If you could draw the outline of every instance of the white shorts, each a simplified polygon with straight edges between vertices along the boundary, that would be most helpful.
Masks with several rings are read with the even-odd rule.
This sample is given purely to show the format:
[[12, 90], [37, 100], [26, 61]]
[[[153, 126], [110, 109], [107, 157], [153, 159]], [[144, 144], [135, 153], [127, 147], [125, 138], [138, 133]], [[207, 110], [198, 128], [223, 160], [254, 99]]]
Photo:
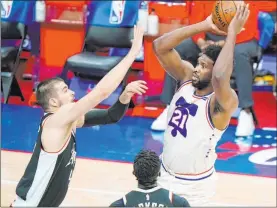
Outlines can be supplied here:
[[216, 181], [217, 179], [215, 171], [208, 177], [201, 180], [194, 180], [196, 181], [182, 179], [182, 176], [177, 176], [177, 179], [175, 174], [171, 174], [167, 171], [165, 170], [163, 166], [161, 166], [161, 175], [158, 179], [158, 185], [162, 187], [163, 188], [167, 189], [180, 196], [185, 198], [189, 202], [191, 206], [206, 206], [209, 204], [210, 198], [214, 196], [216, 187]]

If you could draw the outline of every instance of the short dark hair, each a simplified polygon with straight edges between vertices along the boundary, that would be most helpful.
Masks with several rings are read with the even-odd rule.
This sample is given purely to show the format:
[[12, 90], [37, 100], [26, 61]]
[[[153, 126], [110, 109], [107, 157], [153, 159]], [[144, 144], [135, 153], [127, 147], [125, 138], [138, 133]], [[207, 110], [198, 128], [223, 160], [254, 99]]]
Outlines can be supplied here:
[[203, 54], [204, 54], [210, 58], [210, 59], [214, 61], [214, 63], [215, 63], [222, 49], [222, 47], [216, 44], [212, 44], [210, 45], [204, 49]]
[[156, 182], [157, 178], [158, 177], [160, 173], [160, 169], [161, 163], [159, 158], [157, 154], [154, 152], [150, 150], [141, 150], [143, 151], [139, 152], [135, 158], [134, 163], [134, 170], [133, 172], [137, 179], [139, 183], [139, 184], [147, 186], [148, 185], [150, 185]]
[[43, 81], [39, 83], [36, 89], [36, 96], [37, 104], [43, 108], [44, 110], [48, 109], [49, 105], [49, 99], [54, 96], [55, 92], [54, 89], [54, 85], [59, 82], [64, 82], [64, 80], [58, 77], [53, 78], [49, 79]]

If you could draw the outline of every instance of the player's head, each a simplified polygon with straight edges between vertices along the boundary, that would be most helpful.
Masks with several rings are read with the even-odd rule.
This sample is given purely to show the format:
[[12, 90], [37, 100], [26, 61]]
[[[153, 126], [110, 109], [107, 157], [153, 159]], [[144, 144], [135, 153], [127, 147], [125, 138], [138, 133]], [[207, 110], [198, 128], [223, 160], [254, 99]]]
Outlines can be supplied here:
[[161, 164], [160, 160], [158, 156], [155, 152], [148, 150], [143, 150], [135, 157], [134, 164], [134, 168], [133, 173], [136, 177], [138, 181], [139, 184], [145, 186], [150, 186], [156, 183], [157, 179], [157, 178], [160, 174], [160, 168]]
[[200, 55], [198, 59], [198, 63], [193, 72], [192, 81], [192, 85], [199, 90], [204, 89], [210, 85], [211, 83], [212, 73], [214, 65], [221, 51], [222, 47], [218, 45], [214, 44], [207, 46], [207, 48]]
[[68, 88], [63, 79], [59, 78], [54, 78], [48, 79], [46, 80], [41, 82], [37, 87], [36, 91], [36, 95], [37, 103], [46, 111], [54, 108], [58, 108], [65, 104], [66, 104], [70, 103], [74, 101], [74, 92]]

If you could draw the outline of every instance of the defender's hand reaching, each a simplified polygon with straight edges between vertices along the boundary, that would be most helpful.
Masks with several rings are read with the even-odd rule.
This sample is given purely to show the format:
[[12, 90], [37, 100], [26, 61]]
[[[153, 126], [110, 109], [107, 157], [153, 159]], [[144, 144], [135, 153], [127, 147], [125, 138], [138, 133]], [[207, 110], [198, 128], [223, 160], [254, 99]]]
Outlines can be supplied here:
[[132, 45], [131, 50], [134, 54], [138, 55], [141, 49], [142, 45], [144, 32], [143, 28], [138, 25], [135, 25], [134, 28], [134, 39], [132, 41]]
[[119, 99], [122, 104], [126, 104], [130, 102], [133, 95], [136, 94], [141, 95], [145, 93], [148, 88], [146, 85], [146, 82], [141, 80], [136, 80], [138, 81], [134, 81], [128, 84], [123, 92], [120, 96]]

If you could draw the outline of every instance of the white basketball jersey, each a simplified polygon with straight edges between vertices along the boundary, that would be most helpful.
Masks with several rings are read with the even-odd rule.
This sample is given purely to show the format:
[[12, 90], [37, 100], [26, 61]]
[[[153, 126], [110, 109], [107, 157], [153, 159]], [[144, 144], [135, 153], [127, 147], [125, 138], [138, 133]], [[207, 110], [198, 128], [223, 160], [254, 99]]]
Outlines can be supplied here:
[[168, 126], [165, 132], [164, 141], [164, 145], [162, 157], [163, 165], [167, 167], [171, 171], [175, 173], [194, 174], [202, 173], [213, 168], [217, 155], [215, 152], [215, 148], [218, 141], [224, 132], [214, 128], [210, 116], [209, 104], [212, 93], [202, 97], [195, 95], [195, 89], [192, 85], [192, 81], [187, 81], [177, 90], [171, 102], [167, 117]]

